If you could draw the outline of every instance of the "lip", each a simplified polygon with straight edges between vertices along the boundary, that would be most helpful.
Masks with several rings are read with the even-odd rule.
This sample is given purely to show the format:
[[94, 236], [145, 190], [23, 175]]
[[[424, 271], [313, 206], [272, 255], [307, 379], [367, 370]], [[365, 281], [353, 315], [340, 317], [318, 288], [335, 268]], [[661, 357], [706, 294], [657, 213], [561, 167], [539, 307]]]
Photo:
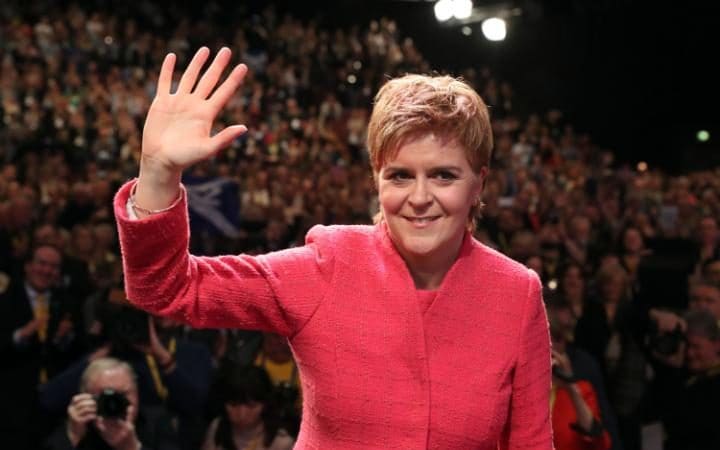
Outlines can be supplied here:
[[421, 229], [428, 227], [437, 221], [442, 216], [427, 216], [419, 217], [407, 216], [403, 216], [413, 227]]

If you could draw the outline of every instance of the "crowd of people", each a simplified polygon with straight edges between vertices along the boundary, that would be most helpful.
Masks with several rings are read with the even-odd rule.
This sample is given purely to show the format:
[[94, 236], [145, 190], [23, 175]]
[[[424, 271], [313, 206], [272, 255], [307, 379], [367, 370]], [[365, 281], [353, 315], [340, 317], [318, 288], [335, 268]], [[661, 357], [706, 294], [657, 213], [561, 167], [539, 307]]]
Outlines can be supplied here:
[[[18, 448], [125, 448], [188, 449], [291, 449], [298, 427], [302, 393], [288, 343], [274, 335], [242, 330], [197, 330], [135, 310], [126, 304], [111, 198], [120, 184], [137, 174], [143, 124], [165, 52], [174, 51], [183, 67], [200, 44], [228, 45], [250, 69], [239, 95], [233, 98], [216, 126], [245, 123], [250, 131], [212, 159], [190, 170], [189, 178], [234, 182], [236, 234], [210, 228], [192, 235], [195, 254], [259, 253], [303, 244], [306, 231], [316, 223], [370, 224], [378, 208], [365, 147], [366, 128], [373, 95], [388, 77], [408, 73], [428, 73], [434, 68], [391, 19], [382, 19], [347, 29], [301, 20], [270, 7], [253, 12], [234, 5], [232, 24], [220, 17], [230, 14], [224, 3], [208, 2], [201, 20], [191, 21], [182, 9], [161, 9], [148, 0], [111, 13], [100, 8], [58, 7], [47, 1], [25, 6], [10, 2], [0, 7], [0, 327], [2, 331], [0, 382], [0, 440]], [[490, 105], [495, 145], [475, 235], [481, 241], [535, 270], [543, 282], [554, 351], [552, 409], [557, 449], [640, 449], [643, 441], [663, 439], [668, 450], [720, 448], [720, 434], [713, 423], [713, 408], [720, 399], [720, 173], [712, 169], [672, 177], [657, 169], [619, 163], [611, 150], [600, 148], [557, 110], [523, 116], [510, 83], [496, 78], [490, 68], [477, 67], [459, 73]]]

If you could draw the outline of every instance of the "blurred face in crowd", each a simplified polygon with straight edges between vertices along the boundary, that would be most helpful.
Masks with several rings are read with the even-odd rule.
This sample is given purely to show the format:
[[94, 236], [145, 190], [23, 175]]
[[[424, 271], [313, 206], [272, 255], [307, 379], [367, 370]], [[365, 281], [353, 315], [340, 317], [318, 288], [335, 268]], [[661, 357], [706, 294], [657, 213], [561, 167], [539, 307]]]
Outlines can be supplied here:
[[689, 333], [687, 336], [687, 365], [689, 370], [694, 373], [703, 372], [716, 366], [720, 361], [720, 341], [714, 341], [706, 337], [697, 334]]
[[577, 266], [571, 266], [564, 272], [562, 280], [563, 292], [567, 297], [574, 298], [581, 296], [584, 291], [584, 280], [580, 268]]
[[572, 311], [569, 307], [559, 306], [561, 307], [549, 307], [547, 311], [552, 341], [554, 348], [566, 343], [570, 343], [574, 341], [574, 331], [576, 323], [576, 320]]
[[691, 289], [689, 306], [691, 310], [705, 310], [711, 313], [716, 319], [720, 321], [720, 289], [714, 286], [700, 284], [695, 286]]
[[703, 276], [709, 280], [714, 283], [720, 283], [720, 260], [716, 260], [707, 264], [703, 269]]
[[252, 400], [244, 403], [230, 402], [225, 404], [225, 408], [230, 422], [235, 429], [247, 429], [255, 426], [260, 423], [264, 405], [260, 402]]
[[710, 245], [715, 245], [718, 240], [718, 228], [717, 223], [715, 219], [710, 217], [705, 217], [700, 221], [699, 228], [699, 234], [700, 240], [703, 244]]
[[452, 141], [446, 142], [431, 134], [403, 144], [393, 159], [389, 160], [380, 170], [378, 176], [378, 186], [380, 206], [388, 226], [394, 244], [407, 263], [411, 264], [417, 260], [434, 261], [444, 264], [454, 260], [460, 247], [467, 225], [471, 207], [481, 194], [483, 174], [479, 175], [474, 173], [466, 156], [465, 150]]
[[623, 245], [626, 253], [630, 253], [631, 254], [640, 252], [644, 247], [643, 239], [641, 234], [638, 229], [632, 228], [628, 228], [623, 235]]
[[587, 217], [583, 216], [576, 216], [571, 220], [570, 229], [573, 238], [578, 241], [584, 243], [588, 242], [590, 238], [591, 226], [591, 222]]
[[41, 246], [35, 250], [31, 260], [25, 264], [25, 274], [27, 283], [35, 290], [39, 292], [43, 292], [51, 288], [58, 280], [60, 275], [61, 261], [62, 256], [55, 247], [45, 246]]
[[599, 280], [601, 284], [600, 289], [604, 303], [617, 303], [622, 299], [625, 293], [626, 281], [624, 274], [619, 271], [609, 271], [609, 273], [604, 276]]

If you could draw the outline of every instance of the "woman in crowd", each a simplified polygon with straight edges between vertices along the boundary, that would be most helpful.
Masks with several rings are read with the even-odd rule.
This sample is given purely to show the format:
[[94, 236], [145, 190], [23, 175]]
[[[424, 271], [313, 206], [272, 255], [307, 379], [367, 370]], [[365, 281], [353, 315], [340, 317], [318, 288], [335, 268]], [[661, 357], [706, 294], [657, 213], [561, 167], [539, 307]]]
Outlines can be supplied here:
[[220, 393], [222, 408], [220, 415], [211, 422], [202, 450], [291, 450], [295, 442], [284, 429], [279, 428], [279, 418], [273, 402], [273, 386], [267, 373], [263, 368], [255, 366], [233, 366], [226, 370], [220, 377]]

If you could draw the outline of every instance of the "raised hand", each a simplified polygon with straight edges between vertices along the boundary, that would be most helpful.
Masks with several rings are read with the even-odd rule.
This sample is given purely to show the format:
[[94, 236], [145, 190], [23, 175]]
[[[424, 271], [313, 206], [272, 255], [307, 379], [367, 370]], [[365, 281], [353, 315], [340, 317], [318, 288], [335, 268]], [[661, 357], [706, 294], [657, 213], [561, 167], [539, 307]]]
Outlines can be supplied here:
[[213, 123], [219, 113], [239, 87], [248, 71], [243, 63], [236, 66], [223, 82], [219, 81], [231, 58], [231, 51], [225, 47], [220, 50], [208, 68], [202, 74], [202, 69], [210, 54], [208, 47], [202, 47], [197, 52], [182, 75], [175, 93], [170, 93], [176, 57], [172, 52], [166, 56], [161, 68], [156, 95], [149, 109], [143, 131], [141, 165], [136, 199], [138, 205], [153, 211], [169, 206], [178, 195], [180, 175], [184, 169], [215, 154], [248, 130], [241, 124], [230, 125], [211, 137]]
[[220, 50], [213, 61], [198, 81], [202, 68], [211, 53], [207, 47], [202, 47], [197, 51], [182, 76], [175, 93], [170, 92], [176, 58], [174, 54], [168, 54], [163, 62], [159, 78], [157, 93], [150, 107], [144, 127], [142, 145], [142, 159], [151, 159], [170, 170], [181, 171], [193, 164], [209, 157], [228, 145], [247, 130], [244, 125], [231, 125], [214, 136], [210, 136], [213, 122], [218, 114], [238, 88], [247, 72], [246, 66], [242, 64], [235, 67], [227, 78], [218, 86], [222, 73], [230, 61], [231, 52], [226, 46]]
[[87, 393], [82, 393], [74, 396], [68, 408], [68, 422], [67, 429], [68, 437], [75, 448], [85, 435], [87, 431], [87, 424], [97, 418], [97, 404], [91, 395]]

